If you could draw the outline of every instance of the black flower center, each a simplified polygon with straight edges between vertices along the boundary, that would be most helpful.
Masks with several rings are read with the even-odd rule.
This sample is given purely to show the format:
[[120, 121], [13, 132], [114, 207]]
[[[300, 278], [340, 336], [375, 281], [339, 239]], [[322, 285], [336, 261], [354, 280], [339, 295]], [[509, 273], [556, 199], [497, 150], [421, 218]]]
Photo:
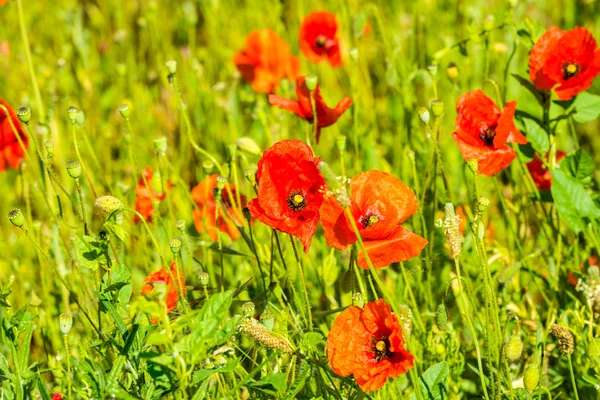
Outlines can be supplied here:
[[486, 145], [492, 146], [496, 133], [495, 127], [491, 127], [485, 129], [480, 132], [479, 137]]
[[562, 68], [563, 80], [567, 80], [577, 75], [578, 75], [580, 67], [578, 62], [572, 63], [568, 62], [563, 64]]
[[363, 227], [363, 228], [367, 228], [373, 225], [378, 222], [380, 218], [376, 215], [372, 213], [370, 213], [360, 217], [358, 221]]
[[294, 190], [290, 192], [286, 202], [290, 209], [294, 212], [300, 212], [307, 206], [305, 194], [301, 191], [297, 190]]
[[317, 47], [322, 48], [326, 47], [327, 39], [324, 35], [319, 35], [316, 39], [315, 43]]
[[390, 350], [390, 345], [389, 340], [385, 335], [380, 338], [373, 337], [371, 341], [372, 343], [372, 350], [375, 356], [375, 361], [381, 361], [382, 359], [389, 358], [393, 355]]

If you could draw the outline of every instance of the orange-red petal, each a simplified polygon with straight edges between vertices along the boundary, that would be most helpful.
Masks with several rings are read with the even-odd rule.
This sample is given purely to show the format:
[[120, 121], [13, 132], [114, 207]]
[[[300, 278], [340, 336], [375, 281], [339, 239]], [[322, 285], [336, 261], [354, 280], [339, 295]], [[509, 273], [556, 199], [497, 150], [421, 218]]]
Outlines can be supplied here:
[[459, 148], [465, 160], [477, 159], [478, 163], [478, 172], [490, 177], [509, 166], [512, 161], [516, 158], [516, 155], [511, 147], [505, 145], [505, 146], [496, 149], [485, 146], [473, 146], [466, 142], [455, 132], [452, 136]]
[[[400, 226], [398, 226], [389, 236], [384, 239], [376, 240], [364, 240], [363, 244], [368, 255], [375, 269], [376, 268], [381, 268], [389, 265], [394, 262], [402, 262], [419, 255], [423, 248], [427, 245], [428, 241], [420, 236]], [[369, 269], [367, 261], [362, 251], [359, 250], [357, 260], [358, 266], [364, 269]]]

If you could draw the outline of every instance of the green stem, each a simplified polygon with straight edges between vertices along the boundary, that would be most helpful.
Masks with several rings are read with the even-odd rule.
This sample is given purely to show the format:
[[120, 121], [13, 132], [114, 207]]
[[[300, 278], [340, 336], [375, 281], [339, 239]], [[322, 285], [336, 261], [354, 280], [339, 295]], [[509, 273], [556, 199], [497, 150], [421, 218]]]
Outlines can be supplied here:
[[86, 236], [89, 236], [88, 226], [86, 221], [85, 212], [85, 208], [82, 191], [80, 183], [79, 178], [76, 178], [75, 180], [78, 192], [81, 208], [82, 218], [84, 226], [84, 231]]
[[295, 245], [294, 238], [291, 234], [290, 238], [295, 257], [297, 262], [302, 285], [304, 293], [305, 300], [307, 312], [307, 317], [308, 321], [309, 331], [313, 331], [313, 326], [311, 309], [306, 282], [304, 274], [303, 267], [302, 263]]
[[144, 225], [150, 237], [152, 242], [158, 253], [162, 263], [166, 268], [167, 264], [164, 257], [163, 256], [159, 246], [153, 234], [144, 217], [138, 212], [136, 210], [125, 207], [122, 210], [130, 212], [138, 216], [138, 217]]
[[70, 357], [68, 341], [68, 336], [64, 334], [63, 339], [64, 337], [65, 354], [67, 361], [67, 372], [68, 392], [68, 399], [72, 399], [71, 392], [72, 394], [71, 387], [71, 376]]
[[575, 398], [575, 400], [579, 400], [578, 392], [577, 388], [576, 383], [574, 372], [572, 364], [571, 355], [569, 354], [567, 355], [568, 359], [568, 362], [570, 375], [573, 387]]

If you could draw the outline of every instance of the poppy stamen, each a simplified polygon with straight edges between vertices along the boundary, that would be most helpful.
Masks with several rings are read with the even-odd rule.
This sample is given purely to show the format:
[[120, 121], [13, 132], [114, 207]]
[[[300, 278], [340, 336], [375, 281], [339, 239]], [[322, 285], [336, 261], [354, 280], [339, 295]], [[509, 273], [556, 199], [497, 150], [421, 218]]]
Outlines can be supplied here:
[[563, 80], [567, 80], [577, 75], [579, 71], [579, 63], [575, 62], [575, 63], [566, 62], [568, 63], [563, 64], [562, 68]]
[[306, 200], [304, 193], [300, 191], [295, 190], [290, 193], [286, 202], [290, 209], [295, 212], [299, 212], [303, 210], [307, 205]]
[[386, 336], [384, 336], [378, 339], [374, 337], [372, 339], [372, 343], [373, 345], [372, 350], [375, 356], [375, 361], [380, 361], [385, 358], [391, 358], [391, 353], [389, 349], [390, 345], [389, 340]]
[[364, 227], [362, 228], [367, 228], [373, 225], [379, 221], [380, 217], [374, 214], [368, 214], [360, 217], [358, 222]]
[[487, 128], [479, 134], [479, 138], [487, 145], [491, 146], [493, 145], [493, 141], [496, 135], [496, 133], [495, 128]]
[[323, 35], [319, 35], [316, 39], [315, 43], [318, 48], [325, 48], [325, 47], [327, 43], [327, 38]]

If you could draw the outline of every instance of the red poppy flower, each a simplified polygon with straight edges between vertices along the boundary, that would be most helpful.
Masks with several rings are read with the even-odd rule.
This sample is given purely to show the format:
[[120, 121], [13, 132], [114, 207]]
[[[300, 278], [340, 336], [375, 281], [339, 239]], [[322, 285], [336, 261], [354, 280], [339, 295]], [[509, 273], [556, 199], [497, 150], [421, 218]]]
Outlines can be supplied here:
[[[214, 194], [217, 183], [217, 175], [214, 174], [206, 178], [193, 188], [191, 194], [198, 207], [193, 211], [194, 223], [196, 230], [200, 233], [206, 232], [214, 242], [218, 239], [215, 217], [216, 209], [216, 203]], [[228, 234], [233, 241], [241, 235], [236, 225], [241, 225], [243, 222], [243, 216], [240, 209], [235, 206], [236, 189], [233, 184], [227, 183], [221, 194], [221, 203], [218, 222], [219, 231]], [[242, 207], [246, 207], [246, 197], [240, 194], [240, 198]], [[233, 196], [233, 200], [230, 196], [230, 191]]]
[[300, 64], [298, 58], [290, 54], [290, 46], [272, 30], [267, 28], [263, 30], [250, 33], [246, 39], [242, 50], [235, 54], [233, 61], [237, 68], [240, 72], [244, 79], [251, 83], [253, 89], [258, 92], [269, 93], [278, 86], [281, 79], [286, 77], [292, 81], [296, 78], [300, 69]]
[[548, 29], [538, 40], [534, 45], [531, 51], [529, 61], [529, 70], [530, 78], [539, 90], [549, 90], [554, 89], [559, 99], [564, 100], [570, 100], [577, 94], [589, 88], [593, 80], [600, 72], [600, 51], [595, 40], [587, 29], [580, 27], [567, 31], [563, 31], [553, 26]]
[[304, 247], [304, 251], [307, 252], [317, 227], [320, 216], [319, 210], [323, 202], [325, 181], [318, 167], [321, 159], [314, 157], [311, 147], [298, 140], [284, 140], [277, 143], [265, 151], [259, 162], [256, 177], [258, 184], [258, 197], [248, 202], [248, 207], [253, 217], [273, 228], [299, 238]]
[[4, 106], [8, 110], [10, 117], [10, 121], [9, 119], [4, 111], [0, 109], [0, 172], [4, 171], [8, 168], [18, 168], [20, 161], [24, 158], [25, 154], [22, 149], [14, 132], [10, 122], [12, 122], [18, 134], [26, 148], [28, 147], [28, 141], [27, 137], [23, 132], [21, 124], [14, 109], [4, 100], [0, 98], [0, 104]]
[[[165, 304], [168, 313], [172, 312], [176, 308], [178, 297], [178, 290], [180, 290], [183, 296], [186, 294], [185, 281], [183, 276], [176, 266], [175, 261], [170, 264], [171, 273], [170, 273], [163, 267], [160, 269], [147, 275], [142, 284], [141, 295], [146, 296], [153, 293], [156, 284], [164, 284], [166, 288]], [[175, 281], [171, 278], [171, 274], [172, 274]], [[175, 286], [176, 283], [178, 287]]]
[[[52, 400], [63, 400], [63, 398], [60, 392], [56, 392], [52, 397]], [[0, 1], [0, 5], [2, 5], [2, 4], [1, 0]]]
[[[400, 225], [411, 215], [417, 212], [418, 206], [416, 195], [402, 181], [384, 172], [374, 170], [360, 173], [350, 181], [351, 196], [350, 201], [350, 208], [370, 260], [375, 268], [384, 267], [394, 262], [402, 262], [418, 255], [428, 242], [423, 238], [411, 232]], [[344, 210], [333, 196], [328, 196], [321, 209], [322, 223], [328, 246], [332, 246], [340, 250], [344, 249], [356, 242], [356, 237]], [[368, 264], [362, 251], [358, 251], [357, 263], [361, 268], [368, 269]]]
[[[527, 163], [527, 167], [531, 175], [534, 182], [539, 190], [549, 190], [551, 187], [552, 177], [550, 171], [546, 169], [542, 161], [537, 154], [536, 154], [531, 162]], [[566, 156], [565, 152], [559, 150], [556, 153], [556, 160], [557, 162]], [[549, 152], [546, 158], [548, 161]]]
[[305, 17], [300, 28], [299, 34], [301, 51], [308, 60], [312, 62], [317, 63], [327, 60], [332, 67], [339, 67], [342, 63], [339, 43], [337, 35], [338, 25], [334, 15], [326, 11], [314, 11]]
[[452, 135], [458, 146], [465, 160], [477, 159], [479, 172], [486, 175], [491, 176], [508, 167], [516, 156], [514, 150], [505, 143], [510, 142], [524, 144], [528, 141], [514, 125], [514, 115], [516, 108], [516, 101], [506, 103], [506, 108], [502, 110], [479, 89], [462, 94], [457, 103], [457, 117], [455, 123], [456, 132]]
[[377, 390], [383, 386], [388, 378], [395, 378], [407, 372], [414, 364], [414, 356], [404, 348], [404, 340], [402, 330], [396, 315], [392, 314], [389, 306], [381, 298], [373, 302], [367, 303], [364, 308], [351, 306], [344, 310], [336, 319], [333, 324], [327, 340], [327, 347], [329, 363], [336, 374], [343, 376], [353, 375], [361, 389], [365, 391]]
[[[173, 186], [170, 181], [166, 181], [166, 187], [162, 193], [155, 193], [152, 183], [152, 179], [154, 175], [154, 171], [149, 167], [147, 167], [142, 170], [146, 180], [151, 189], [150, 194], [142, 177], [139, 178], [135, 191], [137, 198], [136, 196], [135, 210], [139, 212], [143, 216], [146, 221], [151, 222], [154, 211], [153, 198], [159, 202], [162, 202], [166, 196], [166, 191]], [[134, 217], [134, 223], [140, 223], [141, 219], [136, 215]]]
[[[268, 97], [270, 104], [294, 113], [312, 124], [314, 121], [310, 95], [310, 91], [306, 85], [306, 77], [297, 77], [296, 92], [298, 100], [296, 101], [279, 97], [271, 94]], [[351, 98], [344, 98], [333, 108], [329, 108], [321, 96], [318, 83], [314, 90], [313, 94], [317, 116], [317, 128], [316, 141], [319, 142], [321, 128], [330, 126], [335, 123], [346, 110], [352, 105], [353, 101]]]

